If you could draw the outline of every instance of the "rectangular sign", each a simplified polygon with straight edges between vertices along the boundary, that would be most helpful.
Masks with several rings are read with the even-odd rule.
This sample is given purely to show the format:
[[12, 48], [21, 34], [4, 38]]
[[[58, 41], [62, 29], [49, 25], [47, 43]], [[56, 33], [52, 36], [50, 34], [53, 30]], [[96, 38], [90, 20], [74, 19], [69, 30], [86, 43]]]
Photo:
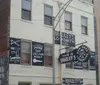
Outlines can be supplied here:
[[64, 32], [62, 32], [62, 45], [65, 45], [75, 47], [75, 35], [66, 33]]
[[20, 64], [20, 52], [21, 44], [21, 40], [19, 39], [14, 38], [10, 38], [9, 42], [10, 44], [10, 53], [8, 54], [10, 54], [9, 58], [10, 57], [9, 61], [12, 65], [12, 63], [15, 64]]
[[55, 31], [55, 38], [54, 36], [55, 40], [55, 44], [60, 44], [60, 31]]
[[68, 52], [61, 54], [60, 53], [59, 59], [58, 59], [61, 64], [63, 64], [69, 62], [77, 61], [76, 53], [77, 49], [74, 49], [74, 50], [67, 53]]
[[96, 68], [95, 69], [96, 61], [96, 56], [95, 52], [91, 52], [90, 63], [90, 70], [95, 70]]
[[44, 44], [43, 43], [33, 42], [32, 43], [32, 65], [39, 66], [44, 66]]
[[79, 84], [79, 85], [83, 84], [83, 79], [77, 78], [64, 78], [62, 80], [64, 85], [65, 84], [69, 84], [67, 85], [72, 84], [76, 84], [74, 85]]
[[55, 44], [60, 44], [60, 37], [62, 41], [61, 40], [62, 44], [63, 45], [68, 46], [75, 47], [75, 35], [66, 33], [65, 32], [61, 32], [61, 36], [60, 33], [60, 31], [55, 31], [55, 38], [54, 36], [55, 40]]
[[0, 85], [8, 85], [9, 72], [9, 59], [8, 61], [9, 58], [5, 56], [3, 56], [1, 57], [0, 55]]

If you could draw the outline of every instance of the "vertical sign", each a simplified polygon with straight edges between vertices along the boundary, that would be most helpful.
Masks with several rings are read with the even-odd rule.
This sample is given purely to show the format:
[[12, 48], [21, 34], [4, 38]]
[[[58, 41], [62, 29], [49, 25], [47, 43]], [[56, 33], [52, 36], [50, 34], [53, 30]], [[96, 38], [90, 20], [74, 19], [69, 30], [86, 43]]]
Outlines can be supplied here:
[[60, 31], [55, 31], [55, 44], [60, 44]]
[[95, 66], [96, 60], [95, 52], [91, 52], [90, 61], [90, 70], [95, 70]]
[[8, 85], [8, 81], [9, 73], [9, 64], [8, 57], [4, 56], [1, 57], [0, 55], [0, 85]]
[[15, 64], [20, 64], [20, 47], [21, 45], [20, 44], [21, 40], [19, 39], [14, 38], [10, 38], [10, 57], [9, 62]]
[[44, 66], [44, 44], [43, 43], [33, 42], [32, 43], [32, 65], [39, 66]]

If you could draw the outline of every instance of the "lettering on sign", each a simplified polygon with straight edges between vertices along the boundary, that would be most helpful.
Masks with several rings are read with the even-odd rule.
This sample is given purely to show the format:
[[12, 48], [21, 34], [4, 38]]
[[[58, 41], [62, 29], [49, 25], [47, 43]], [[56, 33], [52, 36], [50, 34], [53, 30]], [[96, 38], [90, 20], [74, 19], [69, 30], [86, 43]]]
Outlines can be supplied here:
[[73, 78], [64, 78], [62, 80], [64, 85], [65, 84], [69, 84], [67, 85], [72, 84], [83, 84], [83, 79]]
[[43, 43], [33, 42], [32, 43], [32, 64], [36, 66], [44, 66], [44, 44]]
[[83, 62], [88, 60], [90, 57], [90, 52], [91, 52], [89, 48], [87, 46], [83, 45], [82, 44], [79, 48], [78, 46], [77, 53], [77, 57], [78, 61], [79, 61]]

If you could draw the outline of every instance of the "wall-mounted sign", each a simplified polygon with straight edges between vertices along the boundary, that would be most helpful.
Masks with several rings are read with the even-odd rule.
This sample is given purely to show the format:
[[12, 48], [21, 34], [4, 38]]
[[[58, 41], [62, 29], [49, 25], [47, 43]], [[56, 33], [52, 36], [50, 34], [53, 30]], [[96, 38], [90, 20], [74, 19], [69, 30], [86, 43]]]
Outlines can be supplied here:
[[55, 38], [54, 36], [55, 40], [55, 44], [60, 44], [60, 31], [55, 31]]
[[44, 66], [44, 44], [43, 43], [33, 42], [32, 43], [32, 65], [39, 66]]
[[60, 44], [60, 39], [61, 37], [62, 43], [62, 45], [68, 46], [75, 47], [75, 35], [66, 33], [65, 32], [61, 32], [61, 36], [60, 36], [60, 32], [59, 31], [55, 31], [55, 44]]
[[83, 79], [73, 78], [63, 78], [62, 80], [63, 84], [69, 84], [67, 85], [71, 84], [75, 84], [76, 85], [76, 84], [80, 85], [83, 84]]
[[95, 52], [92, 51], [91, 53], [90, 60], [90, 70], [95, 70], [96, 68], [95, 69], [96, 63], [96, 56]]
[[[70, 62], [76, 61], [83, 62], [87, 61], [90, 57], [90, 50], [87, 46], [83, 45], [81, 45], [78, 49], [74, 49], [74, 50], [67, 53], [60, 54], [59, 58], [58, 59], [61, 64], [65, 63]], [[85, 66], [85, 65], [84, 64], [84, 66]]]
[[10, 51], [9, 55], [10, 53], [9, 58], [10, 56], [9, 62], [15, 64], [20, 64], [20, 48], [21, 44], [20, 46], [21, 40], [20, 39], [12, 38], [11, 37], [9, 41], [10, 45]]
[[61, 64], [69, 62], [76, 61], [77, 59], [77, 57], [75, 56], [77, 52], [77, 49], [74, 49], [74, 50], [67, 53], [67, 52], [60, 55], [58, 61], [59, 59], [59, 61]]
[[8, 85], [8, 81], [9, 75], [8, 76], [9, 72], [9, 62], [8, 57], [4, 56], [1, 57], [0, 55], [0, 85]]
[[90, 52], [91, 52], [89, 48], [90, 47], [84, 46], [86, 45], [82, 45], [78, 47], [77, 52], [77, 57], [78, 61], [79, 61], [83, 62], [88, 60], [90, 57]]
[[64, 32], [62, 32], [62, 45], [65, 45], [75, 47], [75, 35], [66, 33]]

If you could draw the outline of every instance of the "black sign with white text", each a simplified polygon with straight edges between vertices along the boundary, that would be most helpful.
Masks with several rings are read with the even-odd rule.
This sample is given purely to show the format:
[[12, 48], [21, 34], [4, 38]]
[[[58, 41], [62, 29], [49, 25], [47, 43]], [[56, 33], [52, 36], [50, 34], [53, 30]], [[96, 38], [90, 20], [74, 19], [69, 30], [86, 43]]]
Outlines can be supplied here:
[[74, 61], [77, 61], [77, 57], [75, 56], [77, 52], [77, 49], [74, 49], [74, 50], [67, 53], [67, 52], [60, 55], [59, 58], [60, 59], [58, 59], [61, 64]]
[[73, 78], [63, 78], [62, 80], [63, 84], [69, 84], [67, 85], [71, 84], [75, 84], [75, 85], [79, 84], [79, 85], [83, 84], [83, 79]]
[[78, 47], [77, 52], [77, 57], [78, 61], [79, 61], [83, 62], [88, 60], [90, 57], [90, 52], [91, 52], [89, 48], [87, 46], [83, 45], [82, 45]]
[[32, 65], [39, 66], [44, 66], [44, 44], [43, 43], [33, 42], [32, 43]]
[[61, 40], [62, 44], [63, 45], [68, 46], [75, 47], [75, 35], [66, 33], [65, 32], [61, 32], [61, 36], [59, 31], [55, 31], [55, 44], [60, 44], [60, 37], [62, 41]]
[[62, 32], [62, 45], [65, 45], [75, 47], [75, 35], [66, 33], [64, 32]]
[[15, 64], [20, 64], [20, 52], [21, 44], [21, 40], [19, 39], [14, 38], [10, 38], [9, 44], [10, 42], [10, 53], [9, 57], [10, 57], [9, 61], [12, 65], [12, 63]]
[[[58, 59], [61, 64], [69, 62], [77, 61], [81, 62], [85, 62], [88, 61], [89, 57], [90, 59], [90, 50], [87, 46], [83, 45], [82, 45], [77, 48], [79, 49], [75, 49], [72, 51], [70, 51], [67, 53], [60, 54], [59, 58]], [[84, 68], [85, 67], [88, 65], [84, 64]]]

